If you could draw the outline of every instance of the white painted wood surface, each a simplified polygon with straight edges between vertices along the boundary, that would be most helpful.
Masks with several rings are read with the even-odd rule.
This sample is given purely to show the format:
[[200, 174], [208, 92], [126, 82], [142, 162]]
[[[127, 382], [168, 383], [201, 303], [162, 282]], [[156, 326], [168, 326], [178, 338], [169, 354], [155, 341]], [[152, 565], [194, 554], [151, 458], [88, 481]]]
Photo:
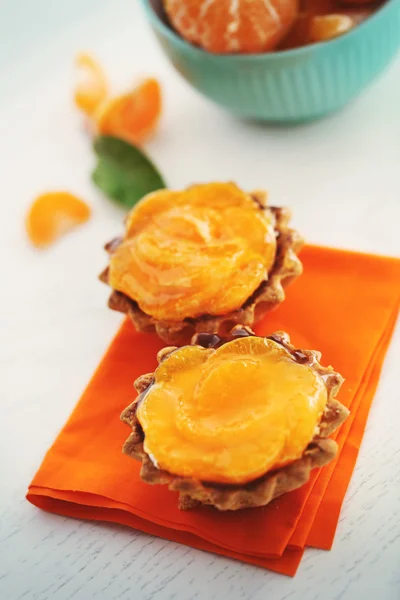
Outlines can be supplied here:
[[[37, 1], [37, 10], [27, 14], [21, 1], [5, 0], [1, 5], [0, 181], [1, 269], [0, 323], [1, 406], [0, 437], [0, 600], [181, 599], [283, 600], [400, 599], [400, 399], [398, 377], [400, 333], [397, 329], [384, 369], [351, 485], [345, 502], [333, 551], [308, 551], [294, 580], [120, 527], [72, 520], [40, 512], [24, 499], [25, 491], [44, 453], [69, 414], [121, 319], [105, 308], [107, 291], [95, 278], [106, 262], [101, 244], [119, 231], [122, 214], [93, 188], [88, 175], [94, 160], [79, 118], [70, 101], [73, 82], [72, 57], [79, 48], [95, 50], [112, 74], [116, 85], [129, 84], [134, 75], [157, 74], [165, 86], [166, 105], [161, 128], [149, 149], [171, 185], [177, 187], [196, 181], [236, 179], [245, 188], [268, 186], [274, 203], [293, 206], [296, 224], [312, 242], [394, 255], [400, 255], [400, 63], [398, 59], [365, 95], [341, 114], [322, 122], [296, 128], [258, 127], [234, 120], [198, 96], [176, 75], [162, 55], [134, 0], [104, 0], [97, 2], [71, 0], [61, 18], [47, 0]], [[95, 211], [91, 223], [41, 255], [32, 250], [24, 238], [23, 219], [27, 205], [37, 192], [54, 188], [68, 188], [90, 201]], [[18, 44], [11, 28], [18, 30]]]

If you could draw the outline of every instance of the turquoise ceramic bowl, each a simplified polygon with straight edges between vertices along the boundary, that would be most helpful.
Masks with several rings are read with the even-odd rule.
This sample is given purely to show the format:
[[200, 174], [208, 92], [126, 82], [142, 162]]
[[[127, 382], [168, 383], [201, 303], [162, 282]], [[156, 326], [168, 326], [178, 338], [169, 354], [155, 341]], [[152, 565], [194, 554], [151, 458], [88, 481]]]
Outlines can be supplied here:
[[229, 111], [241, 117], [280, 122], [300, 122], [319, 118], [340, 109], [360, 93], [384, 68], [394, 56], [400, 44], [400, 0], [390, 0], [371, 17], [350, 32], [334, 40], [293, 50], [253, 55], [215, 55], [204, 51], [184, 41], [168, 26], [163, 16], [160, 0], [141, 0], [149, 20], [166, 54], [176, 68], [187, 81], [200, 92]]

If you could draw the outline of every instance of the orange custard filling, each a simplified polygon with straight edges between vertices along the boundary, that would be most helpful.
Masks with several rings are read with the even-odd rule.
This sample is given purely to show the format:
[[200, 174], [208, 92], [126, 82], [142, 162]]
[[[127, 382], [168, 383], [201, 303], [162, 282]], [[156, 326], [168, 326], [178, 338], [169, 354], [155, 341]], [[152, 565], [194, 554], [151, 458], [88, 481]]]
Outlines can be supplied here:
[[216, 350], [195, 345], [182, 347], [166, 357], [155, 372], [155, 380], [139, 401], [136, 415], [144, 431], [144, 449], [158, 468], [183, 477], [191, 477], [203, 481], [233, 484], [244, 484], [299, 458], [314, 436], [327, 401], [327, 388], [321, 377], [310, 365], [298, 363], [284, 347], [269, 338], [247, 337], [228, 342]]
[[148, 195], [132, 210], [127, 219], [124, 241], [110, 257], [109, 282], [112, 287], [136, 301], [142, 311], [157, 319], [177, 322], [190, 317], [195, 318], [204, 314], [223, 315], [240, 308], [264, 280], [268, 279], [268, 274], [275, 260], [276, 246], [273, 218], [270, 213], [262, 211], [254, 200], [232, 183], [222, 184], [217, 183], [194, 186], [182, 192], [163, 190]]

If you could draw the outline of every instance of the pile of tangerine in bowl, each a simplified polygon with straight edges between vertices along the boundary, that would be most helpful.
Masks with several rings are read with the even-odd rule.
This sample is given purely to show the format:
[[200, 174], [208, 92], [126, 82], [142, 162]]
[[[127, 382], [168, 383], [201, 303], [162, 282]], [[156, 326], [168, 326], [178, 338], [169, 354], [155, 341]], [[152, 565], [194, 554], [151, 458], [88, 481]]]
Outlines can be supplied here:
[[384, 4], [384, 0], [296, 0], [163, 0], [164, 9], [171, 25], [182, 38], [191, 43], [200, 47], [209, 52], [219, 54], [242, 53], [260, 53], [299, 47], [318, 42], [328, 41], [349, 31], [365, 20]]

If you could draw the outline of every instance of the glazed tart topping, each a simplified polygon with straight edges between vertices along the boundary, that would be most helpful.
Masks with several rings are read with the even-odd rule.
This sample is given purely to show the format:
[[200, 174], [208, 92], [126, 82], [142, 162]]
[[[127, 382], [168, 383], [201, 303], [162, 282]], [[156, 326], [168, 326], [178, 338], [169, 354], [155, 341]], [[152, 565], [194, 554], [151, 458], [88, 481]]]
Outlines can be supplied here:
[[167, 355], [155, 372], [155, 381], [140, 398], [136, 414], [144, 433], [144, 449], [158, 467], [178, 476], [195, 478], [207, 482], [238, 484], [246, 483], [301, 457], [305, 449], [314, 436], [327, 401], [327, 388], [321, 377], [310, 364], [300, 361], [281, 344], [272, 339], [249, 336], [236, 338], [216, 348], [198, 345], [184, 346]]
[[112, 255], [110, 260], [109, 283], [116, 290], [122, 292], [137, 302], [142, 311], [160, 320], [177, 321], [190, 317], [194, 318], [205, 314], [222, 315], [240, 308], [264, 280], [268, 279], [268, 275], [275, 260], [276, 244], [273, 212], [262, 210], [250, 195], [244, 193], [236, 185], [229, 183], [198, 185], [181, 192], [162, 190], [148, 195], [132, 210], [127, 220], [124, 240]]

